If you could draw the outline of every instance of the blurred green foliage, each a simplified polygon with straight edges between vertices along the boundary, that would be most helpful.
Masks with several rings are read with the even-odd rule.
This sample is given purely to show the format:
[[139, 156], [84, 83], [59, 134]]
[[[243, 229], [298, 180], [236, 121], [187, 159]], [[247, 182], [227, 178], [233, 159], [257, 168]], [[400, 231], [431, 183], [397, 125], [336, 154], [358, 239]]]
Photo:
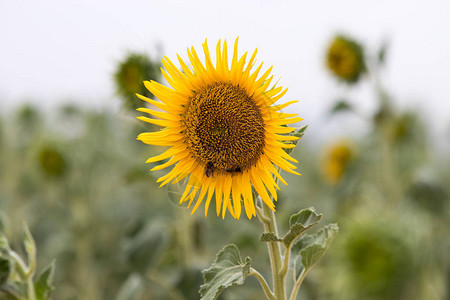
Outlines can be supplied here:
[[125, 107], [132, 110], [142, 106], [142, 101], [135, 96], [136, 93], [152, 98], [154, 96], [143, 86], [143, 81], [150, 80], [158, 81], [161, 76], [161, 64], [153, 61], [145, 54], [137, 53], [129, 53], [124, 59], [124, 60], [119, 63], [114, 75], [117, 93], [123, 100]]
[[[0, 229], [8, 239], [11, 249], [22, 255], [22, 221], [27, 221], [36, 241], [38, 270], [56, 259], [53, 298], [58, 300], [93, 299], [199, 299], [198, 289], [204, 282], [200, 271], [210, 266], [216, 253], [226, 244], [233, 243], [238, 246], [242, 257], [252, 256], [252, 265], [265, 275], [270, 267], [264, 245], [259, 239], [261, 229], [257, 219], [223, 220], [212, 215], [205, 219], [201, 213], [191, 214], [177, 203], [183, 189], [182, 182], [159, 189], [156, 180], [164, 171], [149, 172], [150, 166], [143, 163], [147, 158], [161, 152], [136, 141], [136, 134], [150, 130], [125, 112], [98, 111], [67, 104], [55, 113], [42, 113], [38, 108], [27, 105], [10, 114], [0, 116]], [[350, 139], [352, 155], [337, 156], [346, 164], [339, 170], [339, 180], [330, 182], [324, 173], [323, 158], [328, 148], [311, 144], [307, 133], [293, 154], [300, 162], [301, 177], [283, 174], [289, 186], [280, 188], [277, 205], [277, 215], [281, 233], [289, 230], [289, 217], [303, 207], [313, 206], [324, 215], [324, 223], [337, 222], [341, 230], [327, 254], [305, 279], [299, 298], [308, 300], [343, 299], [379, 299], [436, 300], [449, 298], [450, 254], [450, 190], [449, 158], [437, 155], [429, 137], [427, 124], [418, 111], [400, 111], [381, 86], [375, 88], [378, 101], [373, 118], [365, 118], [369, 129], [363, 137]], [[255, 278], [248, 278], [244, 286], [225, 290], [220, 299], [260, 299], [264, 296]], [[129, 61], [125, 60], [118, 68], [116, 79], [124, 84], [129, 72], [141, 82], [154, 77], [139, 67], [134, 71], [122, 71]], [[336, 104], [337, 109], [327, 116], [331, 119], [337, 115], [358, 114], [358, 105], [347, 100], [344, 105]], [[117, 87], [130, 107], [143, 106], [134, 96], [135, 92], [146, 94], [143, 90], [131, 92], [131, 86]], [[43, 161], [54, 171], [43, 173]], [[364, 71], [375, 77], [380, 75], [367, 67]], [[146, 65], [148, 61], [135, 57], [139, 64]], [[336, 95], [335, 99], [348, 99], [347, 95]], [[384, 49], [382, 64], [389, 49]], [[136, 88], [144, 89], [140, 83]]]
[[3, 298], [10, 300], [16, 299], [17, 300], [27, 299], [34, 300], [47, 300], [51, 299], [51, 293], [54, 288], [53, 283], [54, 277], [55, 263], [53, 262], [45, 267], [39, 274], [35, 276], [36, 270], [36, 246], [33, 238], [26, 224], [24, 226], [24, 236], [23, 243], [27, 258], [26, 260], [10, 248], [7, 238], [0, 231], [0, 292]]

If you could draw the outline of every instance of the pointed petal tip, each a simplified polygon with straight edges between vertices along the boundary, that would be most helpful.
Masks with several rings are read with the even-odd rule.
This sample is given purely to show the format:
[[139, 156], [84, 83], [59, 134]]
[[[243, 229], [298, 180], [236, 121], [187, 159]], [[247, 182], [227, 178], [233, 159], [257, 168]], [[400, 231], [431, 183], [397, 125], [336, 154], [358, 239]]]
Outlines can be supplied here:
[[145, 87], [149, 90], [151, 89], [153, 83], [152, 82], [154, 81], [150, 81], [146, 80], [147, 81], [143, 81]]
[[160, 165], [159, 165], [157, 166], [156, 166], [149, 170], [152, 171], [156, 171], [162, 169], [158, 167], [160, 167]]

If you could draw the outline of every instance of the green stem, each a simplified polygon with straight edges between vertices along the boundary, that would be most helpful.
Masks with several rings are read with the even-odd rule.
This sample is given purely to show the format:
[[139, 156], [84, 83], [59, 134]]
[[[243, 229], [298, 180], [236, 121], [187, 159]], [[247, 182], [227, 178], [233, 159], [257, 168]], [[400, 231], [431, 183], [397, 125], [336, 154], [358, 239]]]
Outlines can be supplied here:
[[28, 277], [29, 270], [24, 262], [14, 251], [10, 251], [9, 254], [9, 256], [13, 258], [16, 264], [15, 263], [16, 267], [15, 270], [16, 270], [22, 280], [26, 280]]
[[284, 242], [283, 244], [285, 247], [285, 254], [283, 263], [282, 268], [280, 271], [280, 275], [283, 279], [283, 281], [284, 281], [288, 272], [289, 268], [290, 255], [292, 243], [288, 246], [285, 246]]
[[33, 275], [34, 271], [30, 268], [28, 268], [24, 262], [14, 251], [10, 251], [9, 255], [14, 259], [17, 273], [18, 273], [22, 280], [26, 281], [27, 285], [27, 300], [36, 300], [35, 290], [33, 280]]
[[255, 208], [256, 214], [259, 220], [262, 224], [267, 223], [271, 222], [270, 221], [270, 219], [264, 216], [262, 212], [262, 208], [261, 210], [257, 205]]
[[297, 296], [299, 289], [303, 281], [306, 276], [307, 273], [305, 267], [300, 274], [298, 278], [295, 282], [290, 296], [289, 299], [290, 300], [295, 300]]
[[[277, 300], [286, 300], [285, 287], [285, 277], [281, 275], [280, 271], [282, 270], [282, 262], [281, 251], [279, 242], [268, 242], [268, 248], [271, 265], [273, 283], [275, 298]], [[273, 233], [278, 237], [278, 233], [275, 215], [273, 211], [266, 205], [262, 203], [263, 211], [263, 218], [259, 219], [263, 224], [265, 233]]]
[[254, 276], [260, 283], [262, 287], [267, 298], [267, 299], [271, 300], [275, 300], [275, 296], [269, 287], [265, 279], [258, 271], [253, 268], [250, 268], [250, 270], [249, 275]]
[[32, 276], [30, 276], [27, 280], [27, 293], [28, 295], [27, 300], [36, 300], [35, 290]]

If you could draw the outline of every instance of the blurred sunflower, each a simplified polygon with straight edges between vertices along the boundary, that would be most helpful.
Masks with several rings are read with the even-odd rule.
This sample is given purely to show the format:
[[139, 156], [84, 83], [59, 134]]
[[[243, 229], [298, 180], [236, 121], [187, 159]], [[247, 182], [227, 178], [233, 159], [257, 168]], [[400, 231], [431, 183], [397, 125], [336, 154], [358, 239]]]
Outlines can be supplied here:
[[143, 81], [148, 79], [157, 80], [160, 78], [160, 64], [153, 62], [146, 54], [131, 53], [119, 64], [114, 76], [117, 92], [123, 98], [125, 107], [132, 109], [139, 108], [140, 104], [134, 96], [135, 93], [139, 93], [149, 97], [154, 97], [142, 85]]
[[[342, 272], [338, 281], [333, 284], [344, 297], [336, 296], [337, 299], [411, 299], [411, 289], [417, 288], [420, 270], [412, 251], [410, 237], [415, 234], [413, 230], [405, 234], [405, 229], [399, 230], [399, 223], [391, 223], [389, 219], [380, 218], [376, 221], [370, 220], [370, 216], [366, 216], [369, 220], [349, 223], [347, 233], [337, 245], [335, 258], [337, 263], [336, 267], [340, 268]], [[418, 297], [416, 299], [424, 299]]]
[[205, 57], [205, 65], [201, 62], [193, 46], [187, 52], [192, 69], [178, 56], [181, 71], [165, 56], [162, 62], [166, 70], [161, 72], [172, 88], [164, 86], [154, 81], [145, 81], [145, 86], [162, 102], [154, 101], [141, 95], [137, 96], [165, 112], [142, 108], [138, 110], [152, 115], [160, 119], [138, 117], [142, 120], [165, 128], [157, 132], [147, 132], [139, 135], [138, 139], [147, 144], [171, 147], [162, 154], [151, 158], [146, 162], [155, 162], [171, 158], [166, 162], [151, 169], [159, 170], [175, 164], [172, 170], [166, 175], [158, 179], [164, 185], [171, 181], [175, 183], [188, 177], [186, 188], [179, 203], [189, 201], [188, 208], [197, 199], [192, 213], [196, 210], [206, 195], [205, 210], [205, 217], [214, 193], [215, 197], [217, 216], [222, 209], [222, 219], [228, 209], [234, 218], [239, 219], [242, 201], [248, 218], [255, 214], [255, 205], [252, 193], [252, 186], [270, 209], [275, 210], [269, 192], [276, 201], [278, 186], [272, 174], [287, 185], [278, 172], [276, 166], [288, 172], [299, 175], [290, 161], [297, 162], [282, 149], [296, 147], [288, 142], [299, 138], [287, 135], [295, 129], [285, 125], [303, 120], [295, 114], [280, 113], [281, 109], [298, 101], [292, 101], [278, 105], [274, 105], [288, 90], [275, 85], [269, 88], [273, 76], [269, 77], [272, 67], [259, 77], [262, 64], [253, 71], [257, 49], [246, 64], [247, 53], [238, 58], [236, 38], [230, 69], [227, 54], [227, 44], [225, 40], [222, 48], [220, 39], [216, 48], [216, 63], [214, 67], [206, 41], [203, 45]]
[[63, 156], [60, 152], [55, 149], [49, 147], [45, 147], [40, 150], [39, 155], [39, 161], [42, 172], [48, 176], [57, 178], [63, 176], [66, 170], [66, 164], [65, 160]]
[[329, 70], [341, 80], [350, 83], [356, 83], [361, 75], [365, 72], [366, 68], [364, 60], [363, 50], [362, 46], [355, 41], [345, 36], [337, 36], [331, 43], [328, 49], [326, 60], [326, 63]]
[[349, 163], [354, 155], [354, 152], [349, 142], [345, 141], [339, 141], [330, 145], [325, 149], [325, 153], [322, 162], [322, 172], [325, 178], [328, 182], [332, 184], [336, 184], [340, 181], [344, 174]]

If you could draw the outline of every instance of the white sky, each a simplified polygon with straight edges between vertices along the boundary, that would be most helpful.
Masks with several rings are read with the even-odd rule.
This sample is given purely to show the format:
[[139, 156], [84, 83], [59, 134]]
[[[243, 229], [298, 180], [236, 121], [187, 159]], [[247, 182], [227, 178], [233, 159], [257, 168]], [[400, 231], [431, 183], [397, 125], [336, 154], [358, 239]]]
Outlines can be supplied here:
[[[48, 108], [69, 99], [94, 107], [118, 106], [111, 78], [116, 64], [128, 50], [145, 52], [155, 57], [158, 43], [162, 45], [165, 55], [173, 59], [178, 52], [186, 59], [186, 46], [200, 47], [206, 37], [212, 47], [219, 38], [226, 38], [230, 44], [239, 35], [241, 53], [258, 48], [258, 60], [274, 66], [273, 74], [282, 78], [279, 84], [290, 87], [285, 99], [301, 99], [292, 109], [306, 119], [313, 131], [342, 132], [342, 127], [322, 123], [324, 113], [338, 93], [347, 91], [342, 86], [338, 86], [323, 67], [323, 57], [327, 43], [336, 32], [348, 33], [373, 50], [387, 38], [391, 43], [384, 79], [400, 107], [419, 107], [432, 120], [436, 133], [441, 134], [450, 127], [450, 0], [389, 0], [367, 1], [356, 0], [280, 1], [206, 1], [195, 0], [172, 1], [54, 0], [0, 0], [0, 110], [10, 110], [24, 101], [30, 101]], [[369, 86], [360, 85], [349, 97], [369, 113], [374, 100]], [[355, 119], [348, 126], [355, 127]]]

